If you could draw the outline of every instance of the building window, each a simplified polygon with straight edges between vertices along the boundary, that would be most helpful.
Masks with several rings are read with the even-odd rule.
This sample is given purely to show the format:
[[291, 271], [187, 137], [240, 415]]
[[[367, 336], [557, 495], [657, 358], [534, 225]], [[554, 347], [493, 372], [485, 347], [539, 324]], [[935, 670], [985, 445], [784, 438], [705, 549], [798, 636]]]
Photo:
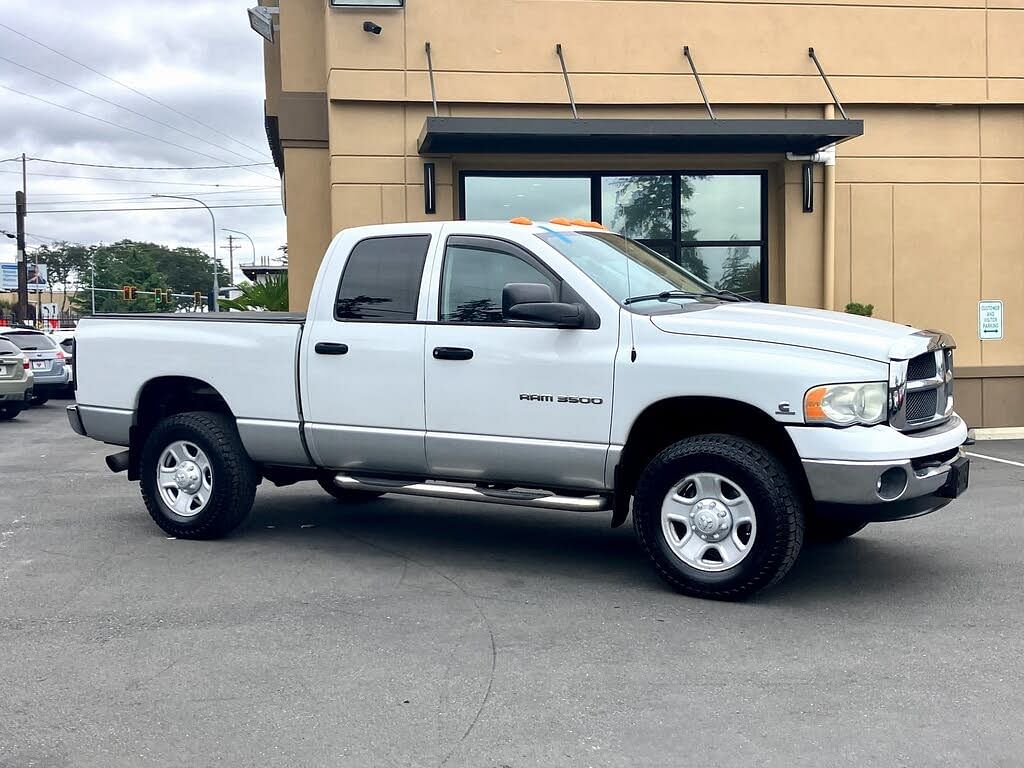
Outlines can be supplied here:
[[352, 250], [346, 263], [340, 282], [336, 301], [335, 318], [339, 320], [356, 320], [380, 322], [411, 322], [415, 321], [423, 269], [430, 240], [429, 234], [370, 238], [360, 241]]
[[592, 219], [641, 242], [718, 288], [730, 290], [758, 300], [767, 300], [766, 177], [762, 172], [709, 171], [650, 173], [573, 173], [529, 174], [470, 172], [462, 173], [462, 216], [468, 219], [506, 219], [521, 215], [541, 222], [556, 217]]
[[591, 219], [591, 182], [589, 177], [551, 176], [519, 176], [490, 175], [464, 177], [464, 218], [479, 220], [507, 220], [514, 217], [523, 216], [540, 221], [545, 221], [559, 216]]

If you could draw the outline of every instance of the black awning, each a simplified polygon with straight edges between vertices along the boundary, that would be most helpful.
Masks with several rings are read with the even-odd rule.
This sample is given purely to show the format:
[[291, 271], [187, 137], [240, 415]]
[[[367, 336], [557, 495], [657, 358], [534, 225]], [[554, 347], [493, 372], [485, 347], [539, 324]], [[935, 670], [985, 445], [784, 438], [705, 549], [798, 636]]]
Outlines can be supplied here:
[[810, 154], [825, 147], [863, 134], [863, 120], [753, 119], [570, 119], [499, 117], [428, 117], [419, 138], [419, 154], [481, 153], [485, 154], [680, 153], [783, 153]]

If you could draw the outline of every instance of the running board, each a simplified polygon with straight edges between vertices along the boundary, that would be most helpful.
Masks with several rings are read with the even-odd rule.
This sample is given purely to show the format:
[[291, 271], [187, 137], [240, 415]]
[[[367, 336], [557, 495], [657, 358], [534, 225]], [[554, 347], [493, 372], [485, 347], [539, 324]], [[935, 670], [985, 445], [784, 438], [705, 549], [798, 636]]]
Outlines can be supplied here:
[[536, 508], [592, 512], [611, 510], [611, 499], [607, 496], [594, 495], [585, 497], [562, 496], [542, 491], [503, 490], [428, 482], [410, 482], [380, 478], [355, 477], [340, 473], [334, 477], [334, 482], [339, 488], [360, 491], [367, 491], [437, 498], [454, 499], [532, 507]]

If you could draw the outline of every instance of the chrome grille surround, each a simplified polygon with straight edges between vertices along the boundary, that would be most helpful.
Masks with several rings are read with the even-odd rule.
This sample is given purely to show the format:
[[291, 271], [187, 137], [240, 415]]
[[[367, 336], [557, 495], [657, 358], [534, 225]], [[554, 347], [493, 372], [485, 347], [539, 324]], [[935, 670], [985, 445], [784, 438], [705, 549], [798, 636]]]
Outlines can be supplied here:
[[[952, 351], [956, 345], [952, 337], [944, 333], [933, 331], [921, 331], [901, 340], [890, 350], [889, 423], [896, 429], [909, 432], [932, 427], [946, 422], [953, 413], [953, 360]], [[921, 376], [927, 372], [934, 375]]]

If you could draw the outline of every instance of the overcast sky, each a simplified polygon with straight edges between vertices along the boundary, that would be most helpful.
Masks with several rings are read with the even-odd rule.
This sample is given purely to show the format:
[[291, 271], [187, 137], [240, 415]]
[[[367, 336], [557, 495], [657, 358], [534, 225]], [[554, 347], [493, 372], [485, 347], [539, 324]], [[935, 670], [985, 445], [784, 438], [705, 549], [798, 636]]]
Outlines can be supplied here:
[[[263, 124], [262, 40], [248, 26], [245, 0], [105, 0], [93, 3], [4, 0], [0, 26], [0, 85], [112, 122], [103, 123], [0, 88], [0, 161], [20, 155], [80, 163], [129, 166], [197, 166], [271, 162]], [[269, 206], [214, 209], [217, 225], [251, 234], [259, 258], [280, 256], [277, 248], [286, 241], [277, 170], [271, 164], [218, 170], [126, 170], [28, 162], [28, 248], [55, 239], [91, 244], [128, 238], [211, 250], [212, 236], [209, 214], [194, 202], [150, 199], [152, 193], [198, 196], [211, 205], [274, 204]], [[14, 192], [21, 188], [20, 162], [0, 162], [0, 231], [15, 231]], [[201, 122], [194, 122], [4, 28], [10, 27]], [[49, 213], [45, 210], [132, 208], [145, 206], [194, 206], [196, 210]], [[28, 67], [139, 113], [135, 114], [17, 66]], [[0, 262], [15, 260], [14, 241], [0, 234]], [[244, 239], [235, 262], [252, 260], [252, 248]], [[218, 246], [227, 246], [227, 233], [218, 231]], [[219, 248], [219, 254], [227, 264], [227, 249]]]

